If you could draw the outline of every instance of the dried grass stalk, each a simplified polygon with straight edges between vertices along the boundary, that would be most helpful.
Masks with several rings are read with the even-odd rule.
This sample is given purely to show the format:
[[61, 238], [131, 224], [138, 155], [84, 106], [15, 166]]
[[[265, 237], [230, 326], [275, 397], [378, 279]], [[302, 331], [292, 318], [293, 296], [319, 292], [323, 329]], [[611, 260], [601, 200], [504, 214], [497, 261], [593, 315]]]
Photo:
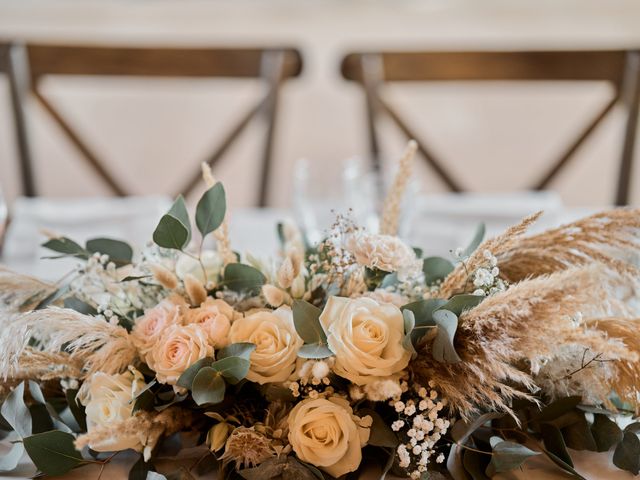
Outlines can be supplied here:
[[385, 199], [384, 203], [380, 229], [380, 234], [393, 235], [397, 235], [401, 204], [408, 182], [411, 176], [413, 160], [418, 147], [416, 140], [410, 140], [399, 162], [398, 170], [395, 176], [392, 186]]
[[0, 315], [8, 315], [11, 313], [30, 310], [56, 290], [55, 286], [49, 284], [28, 276], [18, 274], [7, 269], [0, 267]]
[[507, 247], [493, 252], [498, 259], [501, 274], [505, 279], [514, 282], [530, 277], [552, 273], [573, 266], [582, 265], [596, 261], [605, 264], [614, 269], [636, 277], [640, 272], [628, 262], [638, 262], [640, 251], [640, 209], [617, 209], [588, 217], [533, 236], [519, 237]]
[[[626, 345], [621, 339], [610, 336], [601, 329], [579, 324], [576, 320], [581, 313], [598, 319], [625, 310], [624, 304], [617, 299], [616, 291], [625, 280], [615, 273], [600, 265], [573, 268], [547, 276], [523, 281], [502, 292], [489, 297], [476, 307], [462, 314], [455, 340], [455, 348], [462, 359], [461, 363], [449, 364], [439, 363], [426, 351], [413, 364], [413, 369], [420, 382], [433, 380], [455, 410], [464, 418], [469, 418], [481, 408], [511, 413], [510, 405], [513, 398], [530, 398], [539, 388], [534, 377], [536, 365], [546, 362], [553, 362], [568, 354], [563, 349], [568, 345], [575, 346], [571, 359], [578, 363], [585, 349], [601, 353], [622, 363], [626, 358], [634, 362], [640, 353], [636, 345]], [[598, 380], [606, 389], [616, 383], [610, 376]], [[624, 376], [620, 386], [633, 384], [631, 377]], [[579, 384], [580, 388], [587, 389], [589, 385]]]
[[520, 223], [509, 228], [502, 234], [490, 239], [484, 241], [479, 246], [464, 263], [459, 263], [449, 275], [445, 279], [441, 285], [435, 297], [440, 298], [449, 298], [455, 294], [464, 292], [469, 274], [487, 262], [482, 253], [486, 250], [490, 250], [496, 257], [501, 252], [510, 250], [517, 242], [521, 235], [525, 233], [530, 226], [542, 215], [541, 211], [524, 218]]
[[56, 354], [64, 351], [68, 352], [72, 361], [82, 362], [85, 374], [101, 371], [108, 373], [120, 373], [136, 360], [137, 352], [128, 333], [123, 327], [112, 325], [101, 318], [85, 315], [69, 309], [51, 307], [20, 315], [5, 323], [3, 330], [0, 334], [0, 349], [3, 353], [0, 357], [0, 370], [6, 379], [19, 372], [21, 367], [20, 362], [23, 358], [30, 341], [35, 340], [38, 347], [42, 352]]
[[79, 378], [82, 376], [83, 364], [77, 359], [72, 358], [70, 354], [63, 352], [52, 353], [43, 351], [28, 347], [22, 353], [18, 361], [18, 367], [10, 377], [15, 380], [29, 380], [27, 379], [42, 381], [64, 378]]

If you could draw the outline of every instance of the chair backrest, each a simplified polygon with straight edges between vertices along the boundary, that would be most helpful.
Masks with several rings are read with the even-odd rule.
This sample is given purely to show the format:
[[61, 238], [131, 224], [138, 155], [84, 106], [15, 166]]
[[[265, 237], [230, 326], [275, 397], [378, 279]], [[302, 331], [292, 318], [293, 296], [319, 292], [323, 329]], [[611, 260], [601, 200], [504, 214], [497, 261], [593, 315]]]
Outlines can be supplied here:
[[[280, 89], [285, 80], [299, 76], [302, 70], [302, 59], [298, 50], [291, 48], [164, 48], [30, 44], [4, 45], [6, 70], [9, 75], [12, 92], [14, 116], [18, 141], [24, 194], [30, 196], [37, 194], [28, 141], [27, 124], [25, 120], [25, 99], [32, 94], [82, 156], [115, 194], [124, 195], [128, 193], [109, 172], [104, 163], [41, 92], [39, 86], [44, 77], [56, 75], [162, 77], [263, 79], [268, 87], [265, 95], [242, 115], [237, 123], [231, 125], [220, 143], [205, 160], [211, 165], [215, 164], [254, 119], [261, 118], [266, 126], [262, 151], [258, 205], [265, 206], [267, 201], [274, 138]], [[200, 177], [199, 172], [194, 172], [193, 178], [177, 193], [187, 194], [195, 187]]]
[[614, 94], [604, 107], [566, 148], [551, 168], [531, 187], [537, 190], [545, 189], [573, 157], [577, 150], [603, 120], [616, 104], [621, 103], [626, 110], [625, 133], [620, 160], [615, 201], [617, 205], [628, 205], [640, 92], [640, 51], [609, 50], [605, 51], [543, 51], [393, 52], [350, 53], [343, 58], [341, 67], [343, 78], [359, 83], [365, 91], [371, 156], [374, 162], [374, 167], [380, 169], [379, 135], [376, 120], [380, 114], [386, 114], [407, 137], [416, 139], [420, 153], [451, 191], [457, 192], [465, 190], [456, 179], [384, 97], [383, 84], [396, 82], [465, 81], [606, 81], [612, 85]]

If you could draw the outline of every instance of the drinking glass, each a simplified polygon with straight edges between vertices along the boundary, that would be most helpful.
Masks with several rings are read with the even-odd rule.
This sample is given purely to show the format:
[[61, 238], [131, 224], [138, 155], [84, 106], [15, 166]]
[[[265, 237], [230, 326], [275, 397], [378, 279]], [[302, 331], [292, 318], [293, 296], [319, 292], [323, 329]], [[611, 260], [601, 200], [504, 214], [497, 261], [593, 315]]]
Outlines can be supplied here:
[[300, 159], [294, 167], [293, 208], [297, 221], [310, 245], [316, 245], [325, 238], [336, 218], [337, 214], [349, 214], [357, 224], [375, 232], [378, 227], [376, 184], [374, 174], [363, 166], [364, 162], [360, 158], [354, 157], [343, 162], [336, 168], [323, 162], [314, 162], [308, 159]]

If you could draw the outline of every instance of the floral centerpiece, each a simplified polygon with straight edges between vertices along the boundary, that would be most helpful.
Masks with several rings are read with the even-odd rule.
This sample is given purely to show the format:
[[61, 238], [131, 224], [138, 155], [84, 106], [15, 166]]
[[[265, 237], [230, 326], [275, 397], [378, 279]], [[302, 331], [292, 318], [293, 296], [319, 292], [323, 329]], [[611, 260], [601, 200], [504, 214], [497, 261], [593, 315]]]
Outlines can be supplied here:
[[[185, 478], [217, 469], [221, 478], [268, 479], [327, 479], [343, 477], [379, 461], [382, 479], [389, 472], [414, 479], [448, 477], [482, 479], [519, 467], [532, 456], [545, 456], [566, 473], [580, 479], [568, 450], [614, 451], [613, 464], [636, 474], [640, 471], [639, 423], [621, 427], [620, 417], [634, 417], [640, 404], [640, 332], [637, 258], [640, 210], [618, 209], [535, 235], [524, 235], [540, 214], [531, 215], [495, 238], [483, 241], [483, 226], [468, 247], [452, 251], [451, 258], [425, 257], [396, 236], [399, 207], [416, 145], [410, 143], [384, 206], [380, 233], [366, 232], [346, 216], [339, 216], [320, 245], [309, 246], [294, 224], [277, 225], [282, 247], [278, 257], [267, 261], [234, 252], [229, 238], [224, 188], [203, 168], [208, 188], [195, 208], [196, 240], [184, 200], [179, 197], [154, 231], [153, 244], [136, 255], [127, 243], [101, 237], [81, 244], [54, 235], [43, 245], [58, 255], [77, 258], [79, 267], [54, 286], [1, 270], [0, 365], [1, 428], [12, 436], [14, 446], [0, 461], [0, 470], [12, 470], [25, 452], [43, 474], [58, 475], [90, 463], [105, 464], [123, 449], [140, 452], [129, 478]], [[199, 457], [188, 472], [157, 471], [156, 461], [196, 445]], [[215, 240], [216, 250], [202, 249], [209, 235]]]

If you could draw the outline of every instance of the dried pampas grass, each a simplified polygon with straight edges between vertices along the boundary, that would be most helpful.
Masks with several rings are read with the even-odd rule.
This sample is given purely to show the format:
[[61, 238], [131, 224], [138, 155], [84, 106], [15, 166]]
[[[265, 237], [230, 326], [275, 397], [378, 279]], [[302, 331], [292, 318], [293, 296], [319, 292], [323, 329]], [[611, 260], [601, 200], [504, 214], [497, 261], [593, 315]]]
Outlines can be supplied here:
[[597, 262], [607, 265], [611, 268], [634, 277], [640, 275], [638, 269], [631, 264], [638, 264], [640, 253], [640, 209], [617, 209], [588, 217], [536, 235], [517, 238], [506, 247], [493, 252], [497, 256], [502, 276], [512, 282], [535, 276], [552, 273], [573, 266]]
[[55, 286], [40, 281], [31, 277], [17, 274], [7, 269], [0, 267], [0, 319], [7, 318], [9, 314], [30, 310], [56, 290]]
[[[3, 353], [0, 357], [0, 370], [5, 378], [10, 378], [19, 373], [22, 361], [29, 356], [28, 344], [34, 341], [40, 352], [52, 354], [68, 351], [70, 361], [82, 363], [84, 375], [99, 371], [111, 374], [122, 372], [136, 360], [137, 352], [126, 329], [109, 323], [102, 318], [85, 315], [69, 309], [52, 307], [16, 316], [5, 324], [0, 335], [0, 349]], [[58, 361], [50, 366], [53, 368], [59, 366], [57, 362], [64, 361], [67, 357], [49, 357]]]
[[482, 252], [488, 250], [497, 257], [499, 252], [508, 250], [516, 243], [518, 238], [542, 215], [541, 211], [524, 218], [521, 222], [509, 228], [502, 234], [490, 239], [484, 241], [478, 247], [464, 263], [459, 263], [449, 275], [444, 280], [437, 292], [434, 296], [438, 298], [449, 298], [455, 294], [464, 293], [467, 282], [468, 275], [487, 262]]
[[[420, 355], [412, 367], [420, 382], [434, 381], [443, 395], [463, 418], [469, 418], [479, 411], [479, 407], [511, 413], [511, 401], [515, 398], [533, 399], [540, 386], [540, 365], [561, 362], [572, 366], [580, 363], [583, 352], [587, 349], [595, 353], [600, 353], [616, 364], [607, 365], [608, 371], [601, 370], [598, 378], [577, 382], [572, 378], [554, 378], [557, 387], [549, 391], [584, 395], [605, 403], [611, 389], [622, 389], [621, 394], [628, 398], [637, 393], [640, 386], [630, 372], [631, 367], [626, 362], [637, 362], [640, 357], [640, 341], [628, 342], [615, 334], [632, 336], [633, 328], [626, 323], [627, 331], [613, 331], [615, 323], [610, 324], [609, 331], [605, 329], [603, 320], [597, 324], [581, 322], [581, 314], [596, 319], [627, 312], [624, 301], [619, 300], [616, 292], [627, 280], [604, 265], [596, 265], [572, 268], [557, 273], [523, 281], [500, 293], [490, 296], [474, 308], [462, 314], [455, 338], [455, 348], [463, 362], [452, 364], [438, 363], [429, 353]], [[595, 392], [592, 381], [598, 381], [602, 388]]]

